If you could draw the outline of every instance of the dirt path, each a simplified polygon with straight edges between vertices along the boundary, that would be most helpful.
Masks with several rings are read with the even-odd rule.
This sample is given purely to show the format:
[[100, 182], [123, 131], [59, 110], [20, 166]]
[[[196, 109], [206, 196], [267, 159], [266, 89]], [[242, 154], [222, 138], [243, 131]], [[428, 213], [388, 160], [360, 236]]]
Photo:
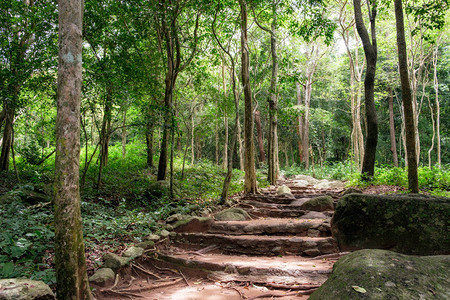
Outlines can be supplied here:
[[333, 211], [318, 212], [302, 210], [301, 205], [309, 199], [322, 195], [330, 195], [336, 202], [343, 190], [342, 185], [320, 189], [313, 187], [323, 183], [306, 182], [304, 177], [278, 183], [290, 187], [292, 195], [277, 195], [275, 187], [267, 188], [258, 195], [247, 195], [238, 200], [237, 206], [246, 210], [253, 219], [246, 221], [215, 221], [207, 231], [178, 233], [166, 247], [139, 259], [134, 266], [128, 270], [128, 274], [121, 275], [124, 280], [119, 281], [114, 289], [97, 290], [96, 294], [99, 299], [162, 299], [185, 300], [189, 299], [222, 300], [247, 299], [304, 299], [326, 280], [334, 263], [340, 256], [336, 242], [331, 236], [330, 221]]

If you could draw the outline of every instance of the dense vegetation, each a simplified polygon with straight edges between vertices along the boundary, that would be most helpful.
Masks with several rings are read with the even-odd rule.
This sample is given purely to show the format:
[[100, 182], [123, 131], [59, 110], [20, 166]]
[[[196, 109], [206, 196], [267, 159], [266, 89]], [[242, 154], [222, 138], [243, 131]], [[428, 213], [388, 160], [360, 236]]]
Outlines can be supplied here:
[[[88, 268], [96, 268], [101, 250], [119, 251], [126, 244], [138, 241], [151, 232], [159, 232], [158, 220], [175, 213], [201, 213], [221, 201], [223, 183], [228, 171], [232, 172], [229, 194], [233, 195], [246, 189], [244, 158], [251, 142], [256, 146], [250, 153], [256, 164], [258, 188], [273, 183], [273, 176], [281, 168], [281, 175], [309, 174], [316, 177], [347, 180], [350, 186], [395, 185], [407, 190], [408, 182], [406, 167], [406, 129], [398, 65], [394, 11], [387, 1], [369, 1], [378, 13], [376, 27], [378, 50], [373, 96], [378, 124], [375, 171], [369, 181], [361, 179], [368, 128], [364, 89], [367, 62], [361, 41], [356, 29], [353, 4], [346, 0], [320, 1], [103, 1], [85, 0], [83, 31], [83, 79], [81, 105], [81, 132], [80, 179], [81, 205], [88, 258]], [[56, 143], [55, 132], [57, 91], [57, 8], [54, 0], [24, 1], [7, 0], [0, 3], [0, 128], [1, 132], [0, 225], [4, 230], [0, 236], [0, 278], [29, 276], [53, 283], [55, 279], [52, 267], [54, 230], [52, 204]], [[423, 192], [450, 196], [450, 61], [447, 0], [427, 1], [408, 1], [404, 3], [409, 75], [414, 115], [414, 128], [419, 168], [419, 189]], [[240, 75], [245, 48], [248, 48], [248, 85], [241, 85], [245, 78]], [[48, 195], [48, 201], [29, 202], [30, 190]], [[363, 20], [369, 25], [367, 6], [362, 4]], [[247, 45], [241, 42], [241, 32], [248, 30]], [[248, 15], [248, 25], [242, 27], [244, 12]]]

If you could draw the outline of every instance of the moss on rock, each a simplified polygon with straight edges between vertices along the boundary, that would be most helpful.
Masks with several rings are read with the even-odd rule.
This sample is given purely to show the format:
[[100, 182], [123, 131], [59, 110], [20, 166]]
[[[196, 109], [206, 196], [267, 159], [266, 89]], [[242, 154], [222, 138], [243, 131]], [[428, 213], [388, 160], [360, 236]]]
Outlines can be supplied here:
[[231, 208], [222, 211], [218, 213], [214, 216], [216, 220], [221, 221], [242, 221], [249, 220], [250, 218], [249, 214], [244, 210], [240, 208]]
[[190, 216], [177, 221], [173, 226], [174, 230], [177, 232], [203, 232], [208, 230], [213, 222], [213, 219], [210, 217], [202, 217]]
[[[332, 274], [326, 282], [315, 292], [310, 296], [310, 300], [360, 299], [371, 299], [375, 300], [396, 299], [400, 300], [405, 299], [450, 299], [450, 256], [427, 256], [423, 257], [406, 255], [384, 250], [368, 249], [354, 252], [342, 258], [334, 265]], [[358, 292], [358, 287], [363, 288], [365, 293]]]
[[332, 197], [328, 196], [320, 196], [311, 199], [305, 202], [301, 205], [301, 209], [305, 210], [314, 211], [320, 211], [333, 210], [334, 206]]
[[450, 199], [413, 194], [401, 195], [387, 195], [383, 196], [375, 195], [351, 194], [339, 199], [332, 221], [332, 228], [333, 236], [337, 239], [341, 250], [350, 250], [368, 248], [386, 249], [408, 254], [429, 255], [450, 253], [450, 237], [448, 233], [450, 228]]

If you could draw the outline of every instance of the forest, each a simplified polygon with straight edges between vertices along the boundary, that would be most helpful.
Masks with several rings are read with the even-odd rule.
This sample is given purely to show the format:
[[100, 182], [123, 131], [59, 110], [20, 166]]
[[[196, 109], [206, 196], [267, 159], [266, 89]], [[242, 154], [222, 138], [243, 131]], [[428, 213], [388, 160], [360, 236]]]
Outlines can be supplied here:
[[[2, 0], [0, 5], [0, 226], [5, 229], [0, 236], [0, 278], [26, 277], [44, 281], [52, 287], [65, 276], [60, 269], [69, 270], [74, 267], [62, 264], [64, 234], [74, 237], [74, 256], [83, 261], [85, 248], [88, 274], [99, 267], [101, 252], [119, 253], [149, 233], [162, 231], [160, 221], [174, 214], [200, 214], [220, 205], [230, 206], [237, 194], [259, 194], [261, 189], [276, 186], [278, 181], [301, 174], [323, 179], [344, 181], [347, 187], [367, 188], [380, 185], [391, 191], [450, 197], [450, 75], [449, 0], [365, 0], [238, 0], [191, 0], [127, 1], [99, 0], [72, 1], [32, 0]], [[73, 224], [73, 231], [58, 232], [58, 225]], [[57, 218], [69, 209], [74, 215]], [[62, 284], [57, 298], [65, 299]]]

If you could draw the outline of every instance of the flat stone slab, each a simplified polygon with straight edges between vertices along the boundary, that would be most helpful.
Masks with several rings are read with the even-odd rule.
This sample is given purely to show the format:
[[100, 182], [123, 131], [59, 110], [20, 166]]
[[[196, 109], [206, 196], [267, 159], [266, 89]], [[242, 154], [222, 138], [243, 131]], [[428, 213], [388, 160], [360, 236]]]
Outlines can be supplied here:
[[176, 239], [176, 243], [183, 244], [188, 244], [203, 247], [214, 245], [218, 246], [222, 250], [231, 253], [236, 253], [271, 256], [276, 255], [289, 255], [287, 254], [297, 255], [316, 256], [338, 252], [336, 241], [331, 237], [302, 237], [280, 236], [236, 235], [238, 236], [215, 234], [189, 233], [182, 233], [177, 235]]
[[308, 219], [277, 219], [270, 218], [266, 219], [260, 219], [249, 221], [228, 221], [216, 222], [212, 224], [208, 232], [208, 233], [238, 235], [255, 235], [260, 234], [275, 235], [285, 235], [308, 236], [316, 237], [319, 236], [326, 236], [331, 234], [330, 224], [321, 219], [316, 219], [312, 220]]

